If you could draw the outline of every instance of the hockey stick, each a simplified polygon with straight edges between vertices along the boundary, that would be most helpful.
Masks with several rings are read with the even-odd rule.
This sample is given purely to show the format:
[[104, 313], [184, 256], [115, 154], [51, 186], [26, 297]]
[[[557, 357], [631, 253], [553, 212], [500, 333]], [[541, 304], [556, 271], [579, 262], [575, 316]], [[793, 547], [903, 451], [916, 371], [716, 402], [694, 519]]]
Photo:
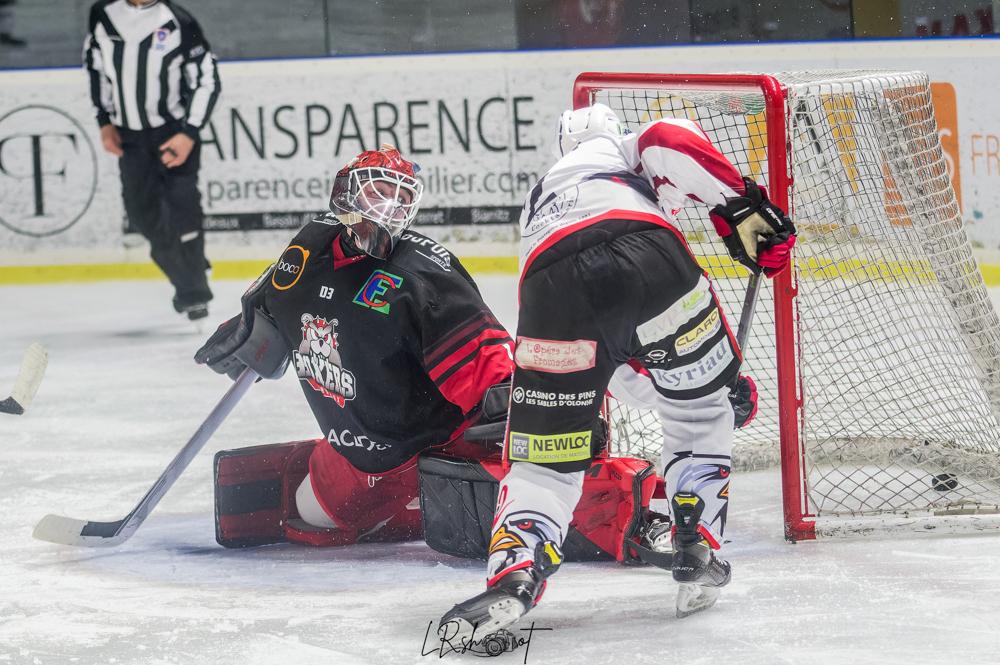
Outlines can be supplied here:
[[40, 343], [34, 342], [25, 351], [19, 372], [10, 396], [0, 402], [0, 413], [7, 413], [17, 415], [22, 415], [30, 404], [38, 389], [47, 366], [47, 352]]
[[762, 273], [753, 273], [749, 278], [740, 319], [737, 331], [737, 342], [740, 348], [740, 352], [742, 355], [748, 339], [753, 320], [761, 283]]
[[186, 444], [177, 454], [143, 498], [127, 516], [117, 521], [107, 522], [88, 521], [48, 514], [38, 523], [33, 532], [33, 538], [59, 544], [89, 547], [111, 547], [119, 545], [131, 537], [229, 414], [259, 376], [249, 368], [244, 370]]

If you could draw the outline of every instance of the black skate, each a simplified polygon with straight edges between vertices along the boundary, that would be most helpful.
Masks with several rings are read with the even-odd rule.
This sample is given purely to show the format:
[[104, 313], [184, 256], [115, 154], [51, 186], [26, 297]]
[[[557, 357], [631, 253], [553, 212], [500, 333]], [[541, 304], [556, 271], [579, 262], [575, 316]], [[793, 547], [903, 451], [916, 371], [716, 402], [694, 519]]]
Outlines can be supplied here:
[[207, 303], [199, 303], [189, 306], [185, 311], [188, 319], [192, 321], [196, 321], [207, 317], [209, 313]]
[[514, 624], [536, 604], [544, 589], [545, 581], [534, 567], [510, 572], [484, 592], [455, 606], [442, 617], [439, 623], [438, 634], [442, 640], [447, 640], [454, 649], [469, 648], [473, 643]]
[[447, 640], [454, 648], [471, 647], [473, 643], [512, 625], [537, 604], [545, 588], [547, 578], [557, 571], [563, 560], [561, 549], [553, 541], [542, 541], [537, 544], [534, 553], [534, 563], [529, 567], [513, 571], [505, 575], [486, 591], [454, 607], [442, 617], [439, 623], [438, 633], [442, 640]]
[[731, 578], [731, 567], [729, 563], [715, 556], [711, 546], [697, 529], [704, 506], [703, 500], [694, 494], [677, 493], [671, 501], [676, 524], [673, 538], [673, 554], [672, 573], [675, 580], [680, 583], [677, 599], [677, 616], [681, 618], [710, 607], [717, 601], [720, 587], [727, 585]]
[[182, 314], [186, 314], [188, 319], [192, 321], [196, 321], [208, 317], [208, 303], [212, 298], [212, 293], [206, 289], [201, 290], [184, 292], [183, 296], [180, 294], [174, 296], [172, 303], [175, 311]]
[[173, 299], [173, 307], [178, 313], [186, 315], [189, 321], [195, 322], [197, 331], [201, 332], [201, 326], [199, 322], [203, 319], [207, 318], [209, 314], [208, 305], [208, 301], [211, 297], [210, 293], [207, 298], [200, 296], [196, 298], [180, 298], [175, 296]]

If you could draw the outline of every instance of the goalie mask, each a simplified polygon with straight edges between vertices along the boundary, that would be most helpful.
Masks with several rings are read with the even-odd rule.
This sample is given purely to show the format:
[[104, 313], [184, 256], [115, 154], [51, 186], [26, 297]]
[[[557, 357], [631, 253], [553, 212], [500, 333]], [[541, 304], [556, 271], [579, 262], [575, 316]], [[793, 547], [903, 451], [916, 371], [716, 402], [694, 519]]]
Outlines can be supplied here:
[[414, 220], [423, 191], [423, 184], [414, 176], [419, 167], [403, 158], [395, 147], [384, 144], [379, 150], [362, 152], [337, 173], [330, 200], [330, 208], [337, 221], [347, 226], [352, 240], [358, 249], [376, 258], [384, 259], [391, 253], [397, 240]]
[[621, 121], [611, 108], [601, 103], [596, 103], [591, 106], [562, 112], [557, 124], [557, 143], [556, 148], [557, 156], [562, 157], [577, 147], [580, 143], [598, 136], [607, 136], [618, 138], [626, 134], [628, 130], [623, 125]]

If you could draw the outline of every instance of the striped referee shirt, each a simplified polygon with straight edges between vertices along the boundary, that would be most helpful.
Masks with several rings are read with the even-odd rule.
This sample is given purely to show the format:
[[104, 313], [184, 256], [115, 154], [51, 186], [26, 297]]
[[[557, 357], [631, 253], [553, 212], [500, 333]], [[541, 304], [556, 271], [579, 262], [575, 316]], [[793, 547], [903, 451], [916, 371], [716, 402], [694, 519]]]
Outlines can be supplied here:
[[101, 0], [92, 5], [88, 34], [84, 47], [84, 63], [90, 78], [90, 90], [99, 126], [111, 123], [119, 127], [135, 130], [156, 128], [170, 122], [192, 137], [197, 139], [199, 129], [207, 123], [221, 88], [215, 59], [199, 25], [189, 13], [168, 0], [161, 0], [137, 7], [124, 0]]

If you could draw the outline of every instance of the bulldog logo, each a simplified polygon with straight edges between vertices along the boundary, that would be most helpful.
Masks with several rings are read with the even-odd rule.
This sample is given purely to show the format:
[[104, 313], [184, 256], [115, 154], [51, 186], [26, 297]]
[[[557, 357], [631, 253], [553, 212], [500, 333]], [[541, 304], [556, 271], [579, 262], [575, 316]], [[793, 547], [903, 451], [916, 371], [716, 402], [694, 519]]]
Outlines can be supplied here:
[[308, 383], [312, 389], [333, 400], [343, 409], [346, 401], [354, 398], [356, 394], [356, 384], [354, 375], [343, 367], [338, 341], [339, 334], [334, 331], [339, 322], [337, 319], [329, 320], [306, 313], [301, 316], [303, 338], [297, 351], [293, 351], [292, 355], [298, 378]]

